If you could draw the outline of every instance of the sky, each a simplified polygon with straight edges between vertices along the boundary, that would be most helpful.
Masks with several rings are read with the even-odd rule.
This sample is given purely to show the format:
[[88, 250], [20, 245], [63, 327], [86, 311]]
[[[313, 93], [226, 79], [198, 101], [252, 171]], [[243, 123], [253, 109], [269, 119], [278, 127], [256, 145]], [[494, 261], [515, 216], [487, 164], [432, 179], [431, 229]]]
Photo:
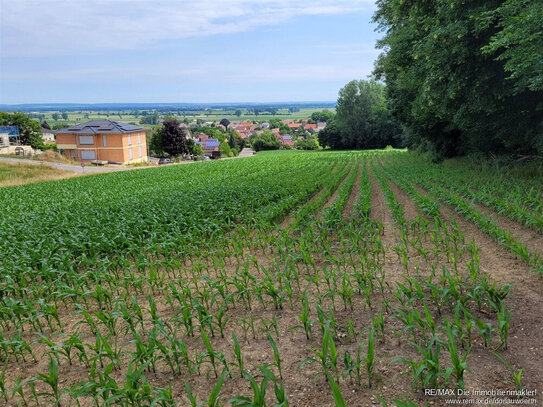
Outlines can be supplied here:
[[373, 0], [62, 0], [0, 0], [0, 104], [39, 103], [193, 103], [335, 101], [339, 89], [352, 79], [368, 79], [379, 51], [374, 46], [380, 36], [371, 20], [375, 7]]

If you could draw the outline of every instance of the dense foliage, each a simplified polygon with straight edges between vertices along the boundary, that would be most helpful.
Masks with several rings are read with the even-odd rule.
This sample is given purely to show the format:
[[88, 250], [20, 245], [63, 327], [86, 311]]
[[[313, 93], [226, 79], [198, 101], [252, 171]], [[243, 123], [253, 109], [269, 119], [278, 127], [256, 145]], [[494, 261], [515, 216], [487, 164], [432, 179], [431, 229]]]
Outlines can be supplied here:
[[260, 134], [253, 135], [250, 139], [252, 146], [255, 151], [270, 150], [276, 150], [280, 148], [282, 144], [276, 137], [276, 135], [266, 130]]
[[44, 145], [41, 133], [40, 124], [38, 121], [32, 119], [24, 113], [12, 113], [0, 112], [0, 126], [18, 126], [20, 140], [23, 145], [29, 145], [37, 149], [42, 149]]
[[322, 111], [313, 112], [311, 115], [311, 120], [315, 122], [328, 122], [332, 120], [334, 118], [335, 114], [331, 111], [327, 109], [323, 109]]
[[389, 105], [395, 117], [399, 119], [406, 129], [408, 146], [425, 148], [434, 152], [436, 158], [465, 154], [475, 151], [532, 153], [543, 150], [543, 34], [541, 30], [543, 23], [543, 3], [526, 0], [509, 0], [502, 3], [490, 0], [476, 2], [424, 1], [399, 2], [391, 0], [379, 0], [374, 19], [385, 33], [384, 38], [377, 44], [384, 50], [376, 65], [375, 75], [386, 80]]
[[339, 97], [337, 102], [336, 115], [326, 128], [319, 133], [319, 141], [322, 146], [327, 146], [333, 149], [367, 149], [382, 148], [388, 145], [399, 147], [401, 143], [401, 128], [388, 112], [385, 102], [385, 87], [377, 82], [360, 80], [350, 82], [339, 91]]

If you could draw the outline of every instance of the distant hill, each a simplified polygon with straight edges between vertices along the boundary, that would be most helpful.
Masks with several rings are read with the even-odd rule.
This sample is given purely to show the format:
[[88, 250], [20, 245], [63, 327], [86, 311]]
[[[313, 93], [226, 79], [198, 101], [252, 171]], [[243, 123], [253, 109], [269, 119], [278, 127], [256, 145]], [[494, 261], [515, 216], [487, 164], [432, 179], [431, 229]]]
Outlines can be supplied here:
[[103, 103], [91, 104], [69, 103], [48, 103], [26, 104], [16, 104], [12, 105], [0, 104], [0, 110], [11, 112], [15, 111], [24, 112], [55, 111], [94, 111], [145, 110], [168, 111], [174, 110], [185, 111], [189, 111], [211, 109], [222, 109], [227, 110], [249, 108], [300, 108], [332, 108], [336, 106], [336, 101], [316, 101], [314, 102], [280, 102], [260, 103], [256, 102], [238, 103]]

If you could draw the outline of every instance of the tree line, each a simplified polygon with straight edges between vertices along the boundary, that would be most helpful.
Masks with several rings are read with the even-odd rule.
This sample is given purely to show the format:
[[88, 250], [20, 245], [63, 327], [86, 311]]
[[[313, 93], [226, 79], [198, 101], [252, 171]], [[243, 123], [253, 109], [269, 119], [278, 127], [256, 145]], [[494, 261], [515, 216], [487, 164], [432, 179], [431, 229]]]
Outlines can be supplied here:
[[539, 154], [543, 149], [543, 2], [530, 0], [431, 1], [417, 0], [401, 2], [393, 0], [378, 0], [374, 20], [385, 35], [377, 44], [383, 51], [378, 59], [374, 73], [376, 77], [385, 81], [389, 110], [405, 129], [405, 141], [408, 147], [424, 149], [433, 152], [436, 159], [475, 152], [527, 154]]

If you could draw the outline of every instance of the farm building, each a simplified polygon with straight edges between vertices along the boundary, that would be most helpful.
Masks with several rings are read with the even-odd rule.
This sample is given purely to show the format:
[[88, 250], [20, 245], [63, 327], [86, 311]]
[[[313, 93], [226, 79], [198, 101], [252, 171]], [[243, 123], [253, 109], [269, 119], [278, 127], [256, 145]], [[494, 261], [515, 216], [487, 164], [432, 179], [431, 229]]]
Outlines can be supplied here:
[[139, 126], [108, 120], [95, 120], [85, 123], [59, 130], [56, 133], [57, 146], [60, 152], [73, 160], [82, 162], [103, 161], [122, 164], [147, 162], [147, 149], [145, 128]]

